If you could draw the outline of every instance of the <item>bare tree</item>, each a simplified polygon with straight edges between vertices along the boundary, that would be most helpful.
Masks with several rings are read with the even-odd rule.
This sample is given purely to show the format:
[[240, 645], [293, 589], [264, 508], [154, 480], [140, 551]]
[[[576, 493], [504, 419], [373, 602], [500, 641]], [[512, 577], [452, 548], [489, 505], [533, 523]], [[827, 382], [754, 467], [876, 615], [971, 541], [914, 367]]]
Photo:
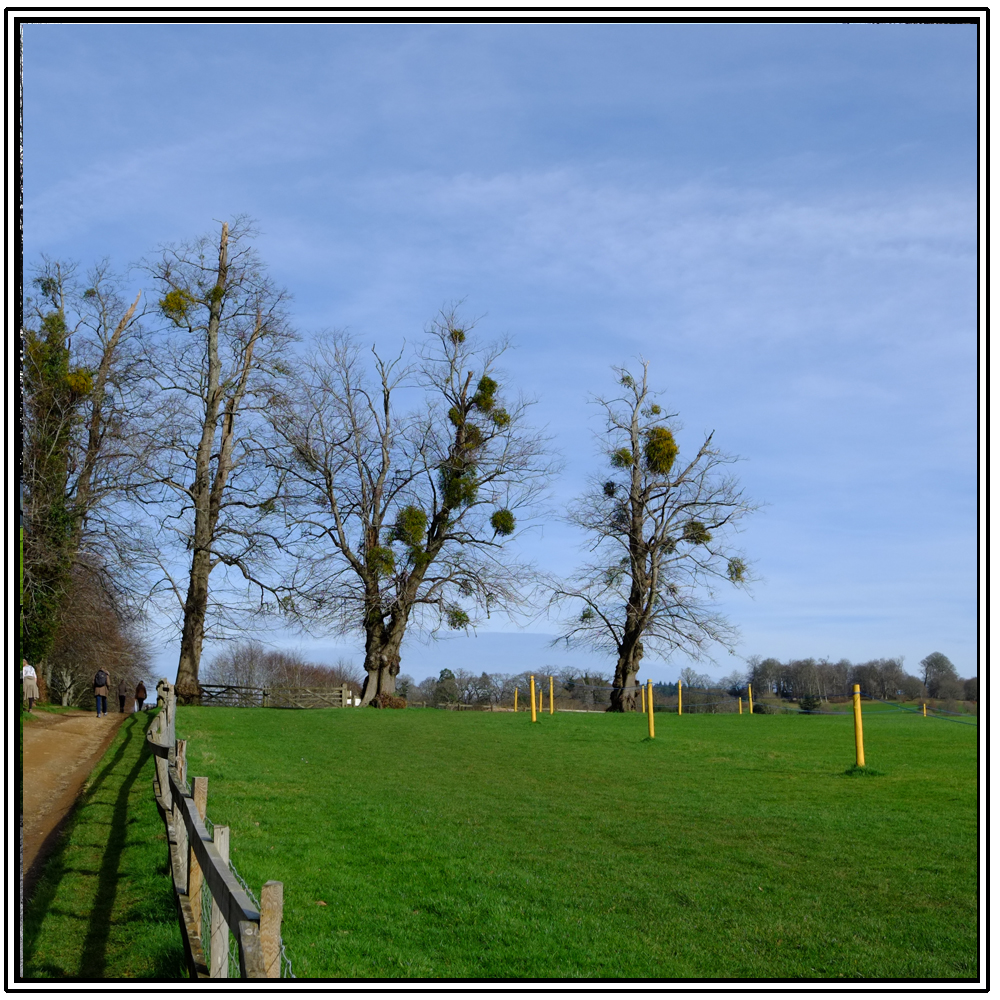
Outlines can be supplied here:
[[[284, 606], [301, 616], [365, 636], [363, 705], [395, 690], [402, 641], [410, 624], [432, 632], [443, 626], [467, 629], [481, 616], [522, 606], [534, 579], [532, 570], [512, 557], [508, 543], [515, 535], [518, 515], [533, 513], [551, 470], [543, 438], [525, 425], [529, 402], [502, 394], [498, 364], [506, 343], [475, 349], [455, 315], [447, 313], [433, 325], [428, 341], [408, 366], [401, 357], [386, 361], [372, 349], [372, 372], [367, 370], [358, 346], [342, 335], [319, 343], [286, 407], [274, 417], [274, 427], [283, 444], [279, 459], [288, 516], [299, 526], [299, 569]], [[423, 405], [401, 412], [399, 399], [419, 393]]]
[[332, 666], [309, 662], [296, 653], [266, 648], [259, 640], [243, 640], [233, 644], [211, 659], [203, 672], [203, 679], [208, 683], [250, 687], [338, 687], [345, 684], [356, 694], [361, 688], [359, 673], [352, 663], [341, 658]]
[[142, 616], [125, 603], [117, 590], [102, 586], [107, 575], [87, 569], [79, 562], [72, 569], [52, 649], [48, 658], [48, 685], [50, 698], [60, 700], [63, 705], [91, 704], [92, 680], [97, 670], [103, 668], [109, 673], [115, 686], [124, 678], [133, 689], [139, 679], [148, 680], [150, 676], [150, 655], [148, 646], [141, 634]]
[[76, 356], [91, 375], [91, 388], [86, 402], [78, 460], [75, 464], [74, 499], [77, 516], [77, 546], [89, 552], [100, 552], [107, 566], [131, 569], [130, 551], [132, 515], [130, 502], [141, 479], [143, 456], [136, 450], [135, 417], [149, 408], [148, 385], [142, 377], [146, 346], [141, 325], [142, 314], [137, 311], [142, 292], [137, 293], [130, 305], [122, 297], [123, 280], [103, 261], [89, 272], [87, 286], [79, 297], [79, 322], [73, 339]]
[[22, 475], [27, 521], [25, 557], [26, 590], [22, 608], [22, 629], [25, 649], [47, 673], [45, 654], [59, 625], [63, 597], [73, 567], [101, 577], [93, 586], [116, 589], [119, 599], [136, 603], [140, 588], [128, 579], [132, 546], [123, 542], [123, 530], [133, 522], [122, 510], [136, 481], [137, 464], [132, 450], [133, 430], [142, 384], [138, 371], [142, 356], [137, 294], [130, 306], [121, 298], [122, 281], [104, 261], [87, 273], [85, 286], [77, 279], [76, 266], [44, 258], [30, 282], [34, 291], [23, 302], [25, 352], [22, 361], [25, 392]]
[[561, 638], [569, 644], [584, 644], [616, 655], [610, 711], [631, 711], [640, 708], [635, 678], [647, 647], [663, 656], [677, 650], [698, 658], [712, 643], [720, 643], [731, 651], [738, 633], [712, 605], [715, 584], [722, 580], [741, 588], [748, 581], [748, 566], [743, 556], [729, 546], [726, 538], [755, 505], [744, 496], [735, 479], [723, 471], [734, 460], [714, 449], [710, 433], [692, 457], [683, 461], [669, 419], [651, 398], [646, 361], [638, 381], [625, 368], [614, 369], [624, 393], [614, 398], [598, 398], [606, 419], [604, 449], [613, 470], [612, 478], [598, 480], [570, 509], [569, 520], [588, 533], [594, 558], [570, 582], [555, 586], [554, 599], [581, 609], [564, 623]]
[[684, 666], [680, 672], [680, 680], [685, 688], [700, 689], [710, 689], [714, 684], [708, 675], [699, 673], [691, 666]]
[[[208, 629], [224, 633], [228, 613], [244, 608], [247, 596], [256, 594], [259, 602], [268, 588], [260, 573], [277, 541], [268, 528], [275, 508], [274, 491], [253, 436], [261, 411], [273, 403], [286, 370], [283, 352], [291, 336], [284, 313], [285, 293], [273, 286], [250, 242], [254, 233], [246, 219], [237, 219], [232, 228], [223, 222], [217, 249], [207, 236], [188, 244], [165, 247], [159, 257], [143, 264], [157, 287], [159, 311], [166, 324], [150, 354], [148, 376], [159, 393], [159, 416], [147, 429], [150, 458], [146, 502], [158, 521], [148, 555], [161, 574], [156, 590], [172, 594], [180, 613], [180, 650], [176, 687], [181, 700], [197, 701], [201, 651]], [[210, 576], [222, 565], [225, 579], [241, 579], [243, 600], [231, 589], [225, 601], [210, 599]]]

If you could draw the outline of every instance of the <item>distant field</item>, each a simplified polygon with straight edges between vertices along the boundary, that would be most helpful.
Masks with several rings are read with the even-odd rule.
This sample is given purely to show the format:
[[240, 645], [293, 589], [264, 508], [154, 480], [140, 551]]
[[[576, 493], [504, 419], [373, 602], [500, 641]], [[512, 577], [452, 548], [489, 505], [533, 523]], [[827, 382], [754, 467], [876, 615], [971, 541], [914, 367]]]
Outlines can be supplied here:
[[253, 888], [272, 878], [285, 882], [285, 941], [297, 977], [585, 978], [977, 978], [977, 728], [878, 709], [865, 714], [866, 758], [882, 777], [845, 777], [854, 759], [852, 720], [846, 716], [657, 715], [656, 740], [649, 742], [641, 715], [557, 714], [532, 725], [527, 714], [352, 710], [299, 711], [181, 708], [177, 736], [189, 738], [189, 775], [209, 776], [209, 817], [232, 828], [232, 861]]

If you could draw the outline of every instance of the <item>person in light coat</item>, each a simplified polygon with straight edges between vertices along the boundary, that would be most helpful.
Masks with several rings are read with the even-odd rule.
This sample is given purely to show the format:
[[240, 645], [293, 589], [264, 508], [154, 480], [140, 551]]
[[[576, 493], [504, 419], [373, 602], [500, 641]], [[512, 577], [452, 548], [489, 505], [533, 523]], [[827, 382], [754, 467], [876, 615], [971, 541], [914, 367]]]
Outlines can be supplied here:
[[26, 659], [23, 659], [21, 672], [22, 690], [23, 699], [26, 699], [28, 703], [28, 712], [32, 711], [34, 702], [39, 696], [36, 671], [33, 666], [27, 663]]

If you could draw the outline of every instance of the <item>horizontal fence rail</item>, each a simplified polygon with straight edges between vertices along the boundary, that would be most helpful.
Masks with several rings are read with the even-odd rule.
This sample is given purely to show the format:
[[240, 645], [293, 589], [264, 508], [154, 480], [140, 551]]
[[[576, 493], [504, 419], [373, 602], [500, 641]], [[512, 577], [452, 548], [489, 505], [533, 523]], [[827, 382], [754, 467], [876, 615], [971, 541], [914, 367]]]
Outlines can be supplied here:
[[262, 707], [304, 709], [353, 706], [355, 700], [348, 685], [317, 687], [293, 687], [289, 686], [261, 687], [207, 684], [200, 686], [200, 701], [202, 706], [248, 707]]
[[[206, 824], [207, 778], [194, 777], [193, 788], [188, 786], [186, 770], [186, 741], [175, 740], [176, 695], [172, 685], [162, 680], [157, 686], [159, 712], [146, 732], [147, 745], [155, 757], [154, 795], [166, 826], [176, 903], [189, 972], [192, 978], [229, 978], [229, 933], [235, 938], [240, 979], [280, 978], [282, 950], [280, 932], [283, 902], [282, 882], [266, 882], [262, 889], [260, 910], [253, 902], [229, 866], [229, 827], [215, 827], [210, 834]], [[211, 896], [211, 918], [206, 939], [201, 897], [204, 889]]]

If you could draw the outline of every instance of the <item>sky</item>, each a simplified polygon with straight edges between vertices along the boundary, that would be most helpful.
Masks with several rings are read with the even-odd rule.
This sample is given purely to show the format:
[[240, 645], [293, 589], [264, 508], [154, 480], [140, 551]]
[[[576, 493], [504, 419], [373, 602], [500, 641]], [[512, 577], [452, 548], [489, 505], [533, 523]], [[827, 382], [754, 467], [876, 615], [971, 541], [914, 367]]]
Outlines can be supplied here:
[[[931, 651], [945, 652], [964, 678], [977, 673], [977, 32], [973, 25], [841, 24], [35, 24], [23, 25], [24, 260], [29, 267], [43, 254], [88, 265], [106, 256], [123, 268], [162, 244], [189, 239], [242, 212], [258, 220], [258, 248], [274, 279], [292, 292], [291, 320], [302, 335], [334, 327], [386, 346], [417, 339], [442, 307], [458, 301], [485, 337], [510, 336], [509, 380], [537, 399], [534, 420], [547, 429], [565, 466], [553, 489], [553, 510], [563, 508], [605, 464], [593, 436], [600, 426], [592, 398], [613, 388], [612, 366], [649, 361], [651, 380], [683, 423], [681, 449], [709, 430], [723, 451], [742, 456], [737, 471], [748, 495], [763, 504], [738, 539], [759, 578], [751, 594], [723, 594], [722, 608], [743, 634], [734, 657], [722, 650], [696, 667], [715, 678], [743, 668], [748, 655], [862, 660], [900, 655], [911, 674]], [[550, 666], [612, 670], [608, 657], [550, 646], [555, 624], [540, 618], [404, 647], [403, 671], [419, 680], [446, 667], [507, 672]], [[584, 557], [582, 535], [553, 515], [527, 537], [525, 554], [550, 572], [568, 574]], [[358, 637], [275, 634], [260, 638], [319, 660], [362, 659]], [[670, 681], [689, 660], [648, 661], [642, 675]], [[173, 678], [178, 643], [158, 642], [157, 670]]]

